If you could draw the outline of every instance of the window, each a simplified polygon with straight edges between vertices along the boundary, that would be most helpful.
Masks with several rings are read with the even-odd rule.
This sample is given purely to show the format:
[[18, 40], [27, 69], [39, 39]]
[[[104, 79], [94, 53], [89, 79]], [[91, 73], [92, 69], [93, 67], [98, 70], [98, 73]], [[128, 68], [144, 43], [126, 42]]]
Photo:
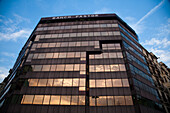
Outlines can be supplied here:
[[50, 71], [50, 66], [52, 65], [43, 65], [42, 71]]
[[117, 57], [119, 58], [123, 58], [123, 56], [121, 52], [117, 52]]
[[39, 79], [38, 86], [46, 86], [47, 84], [47, 79]]
[[45, 95], [44, 97], [43, 104], [45, 105], [49, 105], [50, 101], [50, 96], [49, 95]]
[[130, 96], [125, 96], [126, 105], [133, 105], [132, 97]]
[[34, 99], [33, 104], [42, 104], [43, 100], [43, 95], [35, 95]]
[[96, 72], [104, 72], [104, 66], [102, 65], [96, 65]]
[[78, 86], [85, 86], [86, 81], [85, 80], [87, 79], [83, 78], [80, 78], [80, 85]]
[[62, 86], [63, 80], [64, 79], [54, 79], [54, 83], [53, 86]]
[[112, 87], [112, 80], [110, 79], [106, 79], [106, 87]]
[[37, 86], [38, 82], [38, 79], [31, 79], [27, 80], [29, 81], [29, 86]]
[[46, 53], [46, 58], [53, 58], [53, 53]]
[[74, 71], [79, 71], [80, 70], [79, 67], [80, 69], [79, 65], [80, 64], [75, 64], [74, 67]]
[[89, 83], [90, 87], [89, 85], [90, 88], [95, 88], [95, 80], [90, 80], [90, 85]]
[[40, 53], [39, 55], [38, 53], [38, 59], [42, 59], [45, 58], [45, 54], [44, 53]]
[[57, 65], [57, 67], [56, 71], [64, 71], [64, 69], [65, 65]]
[[32, 103], [34, 96], [35, 95], [24, 95], [22, 100], [21, 104], [32, 104]]
[[79, 105], [85, 105], [85, 96], [79, 96]]
[[104, 65], [105, 72], [110, 72], [111, 70], [110, 65]]
[[50, 105], [59, 105], [60, 103], [60, 96], [51, 96]]
[[108, 102], [108, 106], [113, 106], [114, 104], [114, 96], [107, 96]]
[[65, 71], [73, 71], [73, 64], [67, 64], [65, 68]]
[[107, 106], [106, 97], [107, 96], [99, 96], [99, 98], [97, 98], [97, 106]]
[[78, 105], [78, 96], [72, 96], [71, 101], [71, 105]]
[[60, 105], [70, 105], [71, 96], [61, 96], [61, 101]]
[[53, 79], [48, 79], [47, 86], [53, 86]]
[[55, 47], [56, 43], [49, 43], [49, 47]]
[[95, 106], [95, 102], [96, 104], [95, 99], [95, 98], [90, 97], [90, 106]]
[[79, 86], [79, 79], [78, 78], [74, 78], [73, 81], [73, 86]]
[[129, 84], [128, 79], [122, 79], [123, 87], [129, 87]]
[[59, 53], [54, 53], [53, 59], [54, 58], [58, 58]]
[[105, 87], [105, 80], [103, 79], [101, 80], [96, 80], [96, 87]]
[[125, 65], [123, 64], [119, 64], [120, 70], [121, 71], [126, 71]]
[[115, 96], [115, 105], [125, 105], [125, 103], [124, 96]]
[[122, 87], [122, 84], [121, 79], [112, 79], [113, 85], [113, 87]]
[[114, 65], [110, 65], [111, 67], [111, 71], [119, 71], [119, 66], [115, 64]]
[[109, 58], [116, 58], [116, 56], [117, 58], [116, 53], [109, 53]]
[[72, 86], [72, 79], [64, 79], [63, 84], [63, 86]]
[[33, 70], [36, 71], [41, 71], [42, 67], [42, 65], [35, 65]]
[[66, 53], [60, 53], [59, 56], [59, 58], [66, 58]]
[[50, 71], [55, 71], [56, 69], [56, 65], [51, 65]]
[[67, 54], [67, 58], [74, 58], [75, 52], [68, 52]]

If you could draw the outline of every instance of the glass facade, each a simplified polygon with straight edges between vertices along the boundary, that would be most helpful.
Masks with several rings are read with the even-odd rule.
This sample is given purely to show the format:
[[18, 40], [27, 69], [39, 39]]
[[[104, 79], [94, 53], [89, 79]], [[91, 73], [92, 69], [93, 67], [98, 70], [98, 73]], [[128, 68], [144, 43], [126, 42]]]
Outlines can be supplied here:
[[[46, 113], [92, 113], [114, 112], [119, 113], [138, 113], [137, 107], [140, 107], [141, 113], [145, 110], [152, 107], [140, 103], [141, 98], [147, 98], [144, 102], [155, 102], [155, 104], [159, 100], [158, 95], [154, 87], [152, 78], [150, 77], [150, 73], [144, 56], [141, 51], [141, 47], [138, 41], [137, 36], [133, 30], [114, 14], [107, 15], [104, 15], [89, 17], [89, 15], [84, 15], [84, 17], [75, 16], [74, 18], [69, 16], [59, 17], [42, 18], [34, 31], [28, 41], [30, 45], [26, 47], [27, 51], [24, 55], [22, 65], [17, 73], [17, 77], [11, 87], [12, 96], [7, 99], [4, 104], [5, 107], [1, 110], [5, 113], [16, 113], [20, 112], [39, 113], [37, 112]], [[162, 112], [156, 111], [158, 113]]]

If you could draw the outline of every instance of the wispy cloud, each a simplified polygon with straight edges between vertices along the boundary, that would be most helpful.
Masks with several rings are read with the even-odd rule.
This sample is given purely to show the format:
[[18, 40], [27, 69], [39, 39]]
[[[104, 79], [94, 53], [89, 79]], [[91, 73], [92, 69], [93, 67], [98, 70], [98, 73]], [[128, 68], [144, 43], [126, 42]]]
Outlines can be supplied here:
[[152, 9], [145, 15], [138, 21], [137, 22], [134, 26], [137, 26], [139, 24], [150, 15], [155, 11], [163, 4], [165, 0], [162, 0], [159, 4]]
[[3, 56], [10, 57], [15, 57], [16, 55], [17, 54], [7, 52], [3, 52], [1, 53]]
[[32, 30], [30, 28], [26, 28], [22, 26], [25, 24], [31, 23], [30, 22], [30, 20], [26, 18], [20, 16], [16, 14], [13, 14], [13, 19], [12, 17], [10, 18], [6, 17], [2, 15], [0, 16], [0, 20], [3, 20], [1, 21], [0, 22], [0, 40], [12, 40], [17, 41], [18, 38], [28, 38], [28, 37], [30, 34]]
[[0, 84], [9, 73], [8, 69], [3, 67], [0, 67]]

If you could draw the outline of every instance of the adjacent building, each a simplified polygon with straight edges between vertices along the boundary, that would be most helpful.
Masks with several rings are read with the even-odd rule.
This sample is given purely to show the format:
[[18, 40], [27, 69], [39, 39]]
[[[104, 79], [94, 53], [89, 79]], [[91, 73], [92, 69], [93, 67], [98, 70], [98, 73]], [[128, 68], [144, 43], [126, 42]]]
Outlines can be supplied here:
[[[24, 46], [21, 51], [14, 66], [10, 71], [10, 73], [3, 83], [4, 83], [3, 88], [0, 94], [0, 111], [4, 113], [74, 113], [123, 113], [162, 113], [166, 111], [159, 95], [159, 93], [155, 85], [153, 76], [147, 62], [146, 56], [143, 52], [144, 48], [139, 44], [138, 37], [134, 30], [115, 14], [94, 14], [90, 15], [85, 15], [65, 16], [41, 18], [41, 19]], [[165, 84], [169, 82], [167, 80]]]

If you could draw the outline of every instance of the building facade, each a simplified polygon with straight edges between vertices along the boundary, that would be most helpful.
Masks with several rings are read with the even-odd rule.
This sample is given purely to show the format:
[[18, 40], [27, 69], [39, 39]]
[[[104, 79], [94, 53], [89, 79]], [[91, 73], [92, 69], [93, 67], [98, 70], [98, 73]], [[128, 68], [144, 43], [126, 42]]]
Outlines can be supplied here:
[[148, 65], [149, 63], [149, 68], [155, 85], [157, 89], [158, 94], [160, 98], [161, 104], [162, 104], [164, 109], [167, 112], [165, 113], [170, 113], [170, 75], [169, 68], [162, 62], [158, 63], [157, 59], [158, 59], [151, 51], [150, 53], [145, 49], [143, 49], [143, 53], [145, 54], [145, 58], [146, 58]]
[[115, 14], [95, 14], [93, 15], [84, 15], [66, 16], [42, 18], [41, 19], [22, 49], [14, 66], [10, 71], [10, 73], [4, 81], [4, 85], [0, 95], [0, 111], [4, 113], [59, 113], [102, 113], [106, 112], [111, 113], [163, 113], [165, 111], [162, 105], [156, 88], [141, 46], [138, 41], [138, 37], [134, 30], [132, 29], [122, 20]]

